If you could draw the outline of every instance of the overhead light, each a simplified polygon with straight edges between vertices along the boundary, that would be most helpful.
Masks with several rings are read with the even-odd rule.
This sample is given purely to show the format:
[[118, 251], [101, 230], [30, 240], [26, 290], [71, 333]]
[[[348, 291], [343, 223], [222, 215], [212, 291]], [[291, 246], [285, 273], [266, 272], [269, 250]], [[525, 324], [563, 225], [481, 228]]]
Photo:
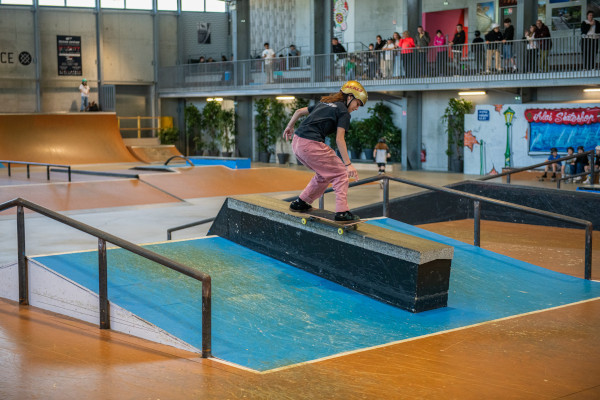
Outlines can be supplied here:
[[218, 97], [216, 98], [207, 98], [207, 102], [215, 101], [218, 102], [222, 102], [223, 100], [223, 98]]
[[463, 92], [458, 92], [458, 95], [461, 96], [465, 96], [482, 95], [486, 95], [486, 92], [484, 91], [465, 91]]
[[288, 101], [295, 100], [295, 96], [277, 96], [276, 99], [282, 101]]
[[582, 90], [585, 92], [600, 92], [600, 88], [587, 88]]
[[445, 6], [446, 6], [450, 3], [448, 1], [444, 1], [443, 4]]

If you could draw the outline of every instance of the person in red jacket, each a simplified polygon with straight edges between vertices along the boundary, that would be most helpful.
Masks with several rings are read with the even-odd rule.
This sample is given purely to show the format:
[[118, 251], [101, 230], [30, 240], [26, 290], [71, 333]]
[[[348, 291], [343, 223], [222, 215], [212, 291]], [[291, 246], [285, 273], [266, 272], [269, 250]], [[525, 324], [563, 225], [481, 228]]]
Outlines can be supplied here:
[[401, 54], [405, 75], [405, 77], [412, 77], [416, 76], [416, 67], [414, 60], [414, 49], [416, 46], [414, 40], [410, 35], [408, 31], [404, 31], [402, 34], [402, 37], [399, 42], [399, 46], [401, 49]]

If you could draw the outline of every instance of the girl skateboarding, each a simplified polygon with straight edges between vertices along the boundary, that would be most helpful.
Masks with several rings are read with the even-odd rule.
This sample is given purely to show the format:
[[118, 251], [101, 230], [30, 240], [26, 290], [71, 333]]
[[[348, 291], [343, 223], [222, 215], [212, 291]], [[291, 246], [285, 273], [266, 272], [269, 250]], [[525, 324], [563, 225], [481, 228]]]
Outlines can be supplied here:
[[[361, 106], [366, 104], [368, 97], [367, 93], [361, 84], [356, 81], [349, 81], [344, 84], [339, 92], [321, 98], [318, 104], [296, 110], [286, 128], [283, 135], [286, 140], [293, 139], [292, 148], [298, 160], [304, 165], [315, 172], [315, 175], [297, 199], [290, 204], [290, 210], [298, 212], [305, 212], [312, 208], [311, 203], [322, 195], [331, 182], [336, 196], [336, 221], [352, 221], [359, 220], [358, 216], [353, 215], [349, 210], [347, 202], [347, 192], [350, 178], [358, 179], [358, 174], [351, 162], [346, 146], [345, 135], [349, 128], [350, 114]], [[338, 157], [331, 147], [325, 144], [325, 137], [333, 133], [342, 159]], [[299, 118], [308, 115], [302, 122], [295, 133], [294, 126]]]

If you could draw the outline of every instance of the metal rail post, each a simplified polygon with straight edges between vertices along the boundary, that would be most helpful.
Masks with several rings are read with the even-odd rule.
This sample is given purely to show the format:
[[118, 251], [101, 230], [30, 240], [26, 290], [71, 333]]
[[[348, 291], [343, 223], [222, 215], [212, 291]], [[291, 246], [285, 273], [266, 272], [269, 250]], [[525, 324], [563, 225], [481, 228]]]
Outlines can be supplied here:
[[324, 193], [319, 199], [319, 209], [324, 209]]
[[99, 297], [100, 329], [110, 329], [110, 317], [107, 287], [107, 265], [106, 242], [104, 239], [98, 238], [99, 275]]
[[47, 180], [50, 180], [50, 166], [48, 165], [46, 166], [47, 170]]
[[211, 348], [211, 278], [207, 276], [202, 282], [202, 351], [202, 358], [208, 358], [212, 357]]
[[591, 223], [585, 227], [585, 279], [590, 280], [592, 279], [592, 238], [593, 226]]
[[7, 163], [8, 171], [8, 175], [10, 178], [11, 174], [11, 163]]
[[29, 305], [28, 286], [28, 268], [25, 250], [25, 231], [24, 210], [22, 205], [17, 205], [17, 229], [18, 251], [18, 266], [19, 288], [19, 304], [24, 305]]
[[384, 176], [383, 179], [383, 205], [382, 203], [383, 208], [382, 212], [384, 217], [389, 217], [390, 204], [389, 193], [389, 180], [388, 178]]
[[27, 164], [26, 168], [27, 172], [27, 177], [29, 180], [30, 176], [30, 164]]
[[481, 215], [480, 201], [474, 201], [474, 246], [479, 247], [480, 247], [480, 213]]

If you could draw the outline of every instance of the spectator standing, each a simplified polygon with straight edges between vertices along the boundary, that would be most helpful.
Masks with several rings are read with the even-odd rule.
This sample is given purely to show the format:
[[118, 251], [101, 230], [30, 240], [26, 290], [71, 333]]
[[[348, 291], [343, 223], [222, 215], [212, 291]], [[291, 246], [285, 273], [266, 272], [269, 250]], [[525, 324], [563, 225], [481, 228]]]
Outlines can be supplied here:
[[402, 35], [400, 42], [401, 53], [404, 71], [406, 77], [415, 77], [415, 71], [414, 52], [415, 44], [414, 40], [410, 35], [408, 31], [404, 31]]
[[549, 52], [552, 46], [551, 37], [549, 29], [541, 20], [536, 20], [536, 31], [535, 38], [538, 39], [538, 46], [540, 57], [539, 61], [540, 71], [543, 72], [548, 72], [549, 68], [548, 63], [548, 58]]
[[510, 18], [505, 18], [504, 21], [503, 46], [503, 55], [505, 67], [507, 72], [511, 71], [516, 72], [518, 67], [516, 66], [513, 51], [513, 43], [515, 31]]
[[432, 44], [436, 47], [436, 68], [435, 73], [440, 76], [445, 76], [447, 71], [446, 72], [447, 62], [447, 53], [446, 40], [443, 35], [441, 30], [437, 30]]
[[393, 73], [393, 77], [399, 78], [403, 75], [402, 66], [402, 60], [401, 55], [399, 49], [401, 48], [400, 43], [401, 37], [399, 33], [394, 31], [393, 36], [394, 43], [396, 50], [394, 53]]
[[345, 65], [345, 72], [346, 80], [351, 81], [349, 80], [354, 80], [356, 76], [356, 59], [354, 55], [349, 56], [351, 57], [347, 57]]
[[81, 103], [80, 112], [85, 111], [87, 110], [89, 97], [90, 87], [88, 86], [87, 79], [83, 77], [81, 84], [79, 85], [79, 89], [81, 97]]
[[375, 44], [374, 45], [374, 49], [376, 53], [376, 77], [381, 75], [381, 63], [383, 59], [384, 55], [382, 51], [384, 47], [387, 43], [387, 41], [382, 39], [381, 35], [377, 35]]
[[264, 44], [264, 49], [262, 53], [262, 57], [264, 60], [265, 71], [267, 80], [267, 83], [273, 83], [273, 69], [274, 65], [273, 60], [275, 57], [275, 53], [270, 47], [268, 42]]
[[382, 74], [383, 78], [392, 78], [394, 52], [395, 46], [393, 38], [388, 38], [386, 44], [383, 48], [382, 70]]
[[453, 60], [455, 65], [456, 73], [460, 72], [461, 63], [464, 44], [466, 43], [466, 35], [464, 30], [462, 24], [458, 24], [456, 27], [456, 32], [452, 40], [449, 44], [452, 46], [452, 50]]
[[414, 40], [417, 48], [417, 55], [416, 66], [417, 76], [425, 76], [427, 71], [427, 55], [428, 47], [430, 42], [430, 38], [428, 32], [424, 31], [423, 26], [418, 26], [417, 30], [417, 34]]
[[600, 29], [597, 22], [594, 19], [594, 13], [590, 10], [587, 14], [587, 19], [581, 22], [581, 31], [582, 37], [581, 44], [583, 56], [583, 68], [587, 70], [591, 70], [595, 69], [595, 61], [598, 50], [600, 38]]
[[495, 68], [497, 72], [503, 72], [502, 68], [500, 54], [500, 49], [503, 38], [502, 34], [499, 30], [499, 25], [496, 23], [492, 24], [492, 28], [485, 36], [487, 46], [486, 59], [486, 73], [491, 73], [492, 67], [492, 57], [496, 58], [495, 59]]
[[538, 64], [537, 66], [538, 56], [538, 43], [535, 38], [536, 26], [534, 25], [530, 25], [529, 30], [525, 33], [526, 45], [526, 53], [525, 72], [537, 72]]
[[369, 49], [367, 55], [367, 67], [366, 76], [370, 79], [374, 79], [377, 75], [377, 61], [378, 55], [375, 51], [375, 47], [373, 43], [369, 43]]
[[481, 38], [481, 32], [477, 29], [474, 34], [475, 38], [473, 39], [472, 52], [474, 55], [475, 60], [476, 72], [479, 73], [483, 72], [485, 61], [484, 63], [485, 58], [484, 54], [485, 50], [485, 46], [483, 38]]
[[[336, 80], [339, 75], [340, 79], [343, 75], [342, 71], [344, 68], [343, 62], [346, 57], [346, 50], [343, 45], [339, 42], [338, 38], [333, 37], [332, 40], [332, 52], [334, 55], [334, 78]], [[337, 74], [340, 70], [340, 75]]]
[[294, 44], [290, 44], [289, 49], [288, 56], [290, 57], [289, 64], [290, 68], [294, 68], [299, 66], [299, 56], [301, 55], [299, 50], [298, 50]]

